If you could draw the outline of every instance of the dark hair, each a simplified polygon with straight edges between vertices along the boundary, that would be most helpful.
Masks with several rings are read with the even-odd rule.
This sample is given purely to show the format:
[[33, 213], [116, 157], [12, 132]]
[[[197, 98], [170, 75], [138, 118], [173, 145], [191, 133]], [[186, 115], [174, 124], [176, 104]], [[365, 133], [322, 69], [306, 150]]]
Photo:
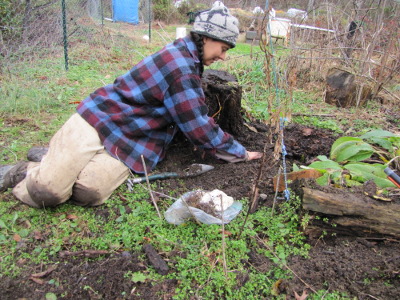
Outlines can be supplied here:
[[191, 36], [191, 37], [197, 48], [199, 56], [200, 66], [200, 76], [202, 77], [204, 71], [203, 56], [204, 55], [203, 50], [204, 44], [203, 40], [203, 36], [199, 34], [194, 32], [190, 32]]

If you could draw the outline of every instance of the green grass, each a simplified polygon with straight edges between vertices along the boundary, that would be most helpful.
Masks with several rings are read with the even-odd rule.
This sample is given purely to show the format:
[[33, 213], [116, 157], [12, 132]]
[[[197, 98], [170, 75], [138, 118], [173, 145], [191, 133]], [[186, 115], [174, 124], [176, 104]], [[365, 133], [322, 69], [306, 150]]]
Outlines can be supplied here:
[[[271, 218], [271, 209], [262, 209], [250, 216], [242, 233], [241, 231], [245, 217], [244, 213], [224, 228], [232, 234], [225, 237], [227, 270], [236, 270], [224, 273], [221, 245], [221, 227], [216, 225], [201, 225], [190, 221], [180, 226], [170, 225], [159, 219], [152, 205], [143, 199], [149, 198], [146, 190], [138, 186], [134, 193], [124, 193], [126, 203], [114, 196], [106, 205], [109, 216], [105, 219], [95, 212], [102, 209], [90, 209], [78, 207], [67, 204], [53, 209], [39, 210], [23, 206], [18, 212], [13, 211], [14, 202], [4, 202], [0, 209], [0, 251], [2, 276], [16, 276], [24, 271], [24, 267], [16, 262], [27, 259], [30, 264], [40, 264], [57, 263], [60, 251], [77, 251], [86, 249], [116, 251], [122, 251], [127, 249], [131, 251], [140, 250], [144, 242], [151, 240], [152, 245], [166, 253], [185, 253], [185, 255], [173, 257], [176, 261], [173, 270], [166, 277], [180, 281], [180, 286], [175, 299], [186, 299], [187, 295], [196, 295], [200, 297], [211, 298], [215, 295], [232, 299], [239, 299], [246, 295], [255, 299], [261, 295], [270, 296], [272, 284], [280, 278], [291, 276], [282, 266], [289, 255], [306, 255], [309, 247], [304, 241], [305, 237], [298, 231], [299, 219], [295, 212], [299, 203], [295, 201], [286, 203], [276, 217]], [[251, 267], [249, 281], [237, 291], [237, 275], [248, 272], [243, 262], [248, 260], [250, 249], [271, 258], [276, 265], [265, 273]], [[153, 270], [143, 274], [148, 280], [162, 280]], [[262, 233], [269, 248], [260, 246], [255, 237]], [[165, 210], [174, 200], [166, 200], [160, 204], [160, 209]]]

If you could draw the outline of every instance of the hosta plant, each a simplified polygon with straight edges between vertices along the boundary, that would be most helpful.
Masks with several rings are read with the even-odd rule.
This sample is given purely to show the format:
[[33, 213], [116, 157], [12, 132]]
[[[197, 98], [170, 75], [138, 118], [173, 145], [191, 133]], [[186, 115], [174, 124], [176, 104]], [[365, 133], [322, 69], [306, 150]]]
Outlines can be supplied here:
[[369, 180], [373, 180], [377, 186], [381, 188], [394, 187], [394, 185], [387, 177], [384, 170], [391, 162], [396, 160], [400, 155], [400, 137], [388, 131], [380, 130], [373, 130], [359, 137], [351, 137], [347, 136], [338, 138], [332, 145], [329, 158], [325, 156], [317, 156], [318, 160], [306, 167], [301, 168], [312, 168], [317, 170], [323, 174], [316, 181], [321, 185], [327, 185], [332, 183], [338, 186], [349, 186], [360, 185]]

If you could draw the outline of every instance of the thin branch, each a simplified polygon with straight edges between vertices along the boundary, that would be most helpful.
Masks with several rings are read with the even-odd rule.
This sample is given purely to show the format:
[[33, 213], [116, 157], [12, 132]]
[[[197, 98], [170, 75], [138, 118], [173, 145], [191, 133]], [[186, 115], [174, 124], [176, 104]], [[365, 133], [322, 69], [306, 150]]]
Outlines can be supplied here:
[[8, 148], [10, 147], [0, 145], [0, 147], [1, 147], [11, 152], [14, 156], [16, 161], [18, 160], [18, 157], [16, 153], [12, 150], [10, 149], [12, 148]]
[[201, 224], [201, 223], [194, 214], [191, 210], [190, 207], [186, 201], [182, 196], [181, 198], [180, 198], [193, 218], [196, 222], [197, 224]]
[[160, 219], [161, 221], [162, 219], [162, 217], [159, 210], [156, 202], [154, 198], [153, 193], [151, 189], [150, 184], [148, 177], [146, 166], [143, 155], [141, 155], [141, 158], [144, 169], [146, 180], [149, 192], [153, 203], [155, 207], [157, 212]]
[[337, 115], [329, 114], [311, 114], [297, 113], [293, 113], [292, 116], [308, 116], [323, 117], [337, 117]]
[[277, 177], [276, 189], [273, 201], [273, 203], [271, 212], [271, 216], [273, 216], [275, 208], [277, 197], [278, 192], [279, 188], [278, 188], [280, 184], [281, 171], [281, 167], [279, 167]]
[[223, 218], [224, 213], [222, 197], [222, 195], [220, 195], [220, 201], [222, 212], [221, 216], [222, 226], [222, 250], [223, 264], [223, 268], [226, 279], [228, 279], [227, 269], [225, 249], [226, 248], [225, 237], [224, 216]]
[[111, 252], [104, 250], [84, 250], [80, 251], [76, 251], [72, 252], [68, 251], [60, 251], [59, 254], [60, 257], [76, 256], [93, 257], [99, 256], [102, 255], [111, 254]]

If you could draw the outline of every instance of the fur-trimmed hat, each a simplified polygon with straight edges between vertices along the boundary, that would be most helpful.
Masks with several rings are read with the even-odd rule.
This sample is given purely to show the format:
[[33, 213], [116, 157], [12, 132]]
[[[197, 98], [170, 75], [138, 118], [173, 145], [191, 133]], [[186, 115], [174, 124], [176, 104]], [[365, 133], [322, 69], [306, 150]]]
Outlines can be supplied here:
[[210, 10], [202, 12], [196, 16], [193, 27], [191, 31], [202, 35], [207, 36], [213, 39], [225, 42], [235, 48], [237, 38], [239, 34], [239, 23], [237, 19], [229, 13], [228, 8], [220, 1], [216, 1]]

